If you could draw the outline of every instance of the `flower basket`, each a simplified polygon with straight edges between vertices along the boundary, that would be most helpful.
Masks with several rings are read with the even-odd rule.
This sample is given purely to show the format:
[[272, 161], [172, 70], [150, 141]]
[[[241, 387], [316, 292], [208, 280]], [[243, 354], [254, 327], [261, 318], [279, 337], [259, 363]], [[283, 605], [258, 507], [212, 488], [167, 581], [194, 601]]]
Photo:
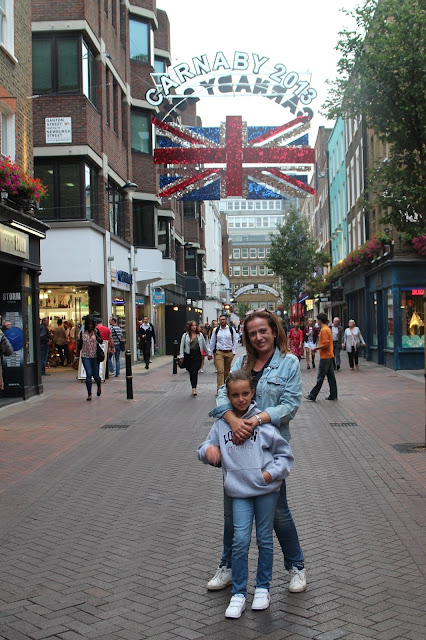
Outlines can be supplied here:
[[43, 185], [39, 179], [34, 179], [24, 172], [23, 169], [13, 162], [8, 157], [0, 161], [0, 190], [7, 193], [11, 200], [21, 204], [27, 204], [32, 201], [39, 202], [41, 197], [47, 193], [47, 188]]

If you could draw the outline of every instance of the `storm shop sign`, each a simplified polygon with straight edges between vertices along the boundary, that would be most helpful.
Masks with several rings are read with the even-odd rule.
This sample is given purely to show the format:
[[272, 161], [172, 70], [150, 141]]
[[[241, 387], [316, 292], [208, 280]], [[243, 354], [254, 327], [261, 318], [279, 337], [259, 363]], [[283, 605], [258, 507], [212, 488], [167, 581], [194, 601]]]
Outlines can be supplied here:
[[[155, 73], [151, 74], [156, 87], [148, 90], [145, 97], [148, 103], [157, 107], [170, 97], [174, 103], [188, 99], [231, 94], [240, 96], [259, 95], [274, 101], [294, 114], [300, 105], [301, 110], [297, 115], [314, 116], [310, 105], [317, 95], [317, 91], [310, 86], [310, 73], [300, 74], [290, 69], [285, 64], [279, 63], [272, 66], [270, 58], [235, 50], [233, 57], [227, 56], [220, 50], [211, 59], [205, 54], [192, 58], [191, 63], [181, 62], [170, 69], [168, 73]], [[174, 94], [170, 93], [173, 88]]]

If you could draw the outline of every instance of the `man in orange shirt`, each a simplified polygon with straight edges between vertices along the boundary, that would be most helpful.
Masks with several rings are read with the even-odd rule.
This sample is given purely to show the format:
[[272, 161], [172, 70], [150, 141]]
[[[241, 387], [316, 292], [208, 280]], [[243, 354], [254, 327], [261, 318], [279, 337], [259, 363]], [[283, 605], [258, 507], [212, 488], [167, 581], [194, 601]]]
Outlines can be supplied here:
[[311, 350], [312, 355], [315, 351], [320, 351], [320, 360], [316, 384], [311, 391], [306, 397], [307, 400], [315, 401], [324, 381], [325, 376], [327, 376], [330, 389], [330, 394], [326, 400], [337, 400], [337, 385], [334, 372], [334, 358], [332, 333], [328, 325], [328, 319], [326, 313], [318, 313], [317, 318], [320, 328], [318, 346]]

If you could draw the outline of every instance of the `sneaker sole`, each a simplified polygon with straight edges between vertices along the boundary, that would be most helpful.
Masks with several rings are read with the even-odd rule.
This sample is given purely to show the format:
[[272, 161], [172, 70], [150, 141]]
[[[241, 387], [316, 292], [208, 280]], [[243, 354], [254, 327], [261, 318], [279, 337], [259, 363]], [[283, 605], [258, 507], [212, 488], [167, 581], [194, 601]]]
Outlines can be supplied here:
[[239, 615], [235, 615], [227, 614], [225, 612], [225, 617], [231, 619], [239, 619], [244, 611], [246, 607], [244, 606]]
[[288, 590], [289, 592], [294, 593], [300, 593], [305, 591], [306, 589], [306, 584], [304, 587], [300, 588], [291, 588], [291, 590], [289, 586]]
[[250, 608], [254, 611], [258, 611], [265, 610], [270, 607], [270, 602], [269, 602], [265, 605], [267, 606], [253, 606]]
[[207, 590], [212, 591], [222, 590], [226, 588], [231, 585], [232, 585], [232, 581], [230, 581], [230, 582], [222, 586], [211, 586], [207, 585]]

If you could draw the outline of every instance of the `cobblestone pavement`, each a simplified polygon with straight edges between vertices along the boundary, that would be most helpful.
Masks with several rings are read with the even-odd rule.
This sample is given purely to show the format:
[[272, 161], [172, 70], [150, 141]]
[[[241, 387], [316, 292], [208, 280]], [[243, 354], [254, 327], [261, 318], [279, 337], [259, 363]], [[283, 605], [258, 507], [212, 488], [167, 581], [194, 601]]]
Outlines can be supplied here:
[[[45, 381], [46, 395], [0, 410], [0, 639], [5, 640], [44, 639], [158, 640], [210, 638], [225, 640], [279, 639], [423, 640], [425, 636], [425, 519], [424, 496], [426, 459], [423, 450], [403, 454], [392, 445], [421, 442], [424, 438], [424, 383], [420, 375], [404, 375], [361, 361], [360, 371], [350, 372], [346, 360], [338, 374], [339, 403], [325, 402], [328, 389], [326, 382], [315, 404], [304, 400], [292, 425], [292, 445], [297, 461], [288, 482], [289, 499], [306, 557], [308, 590], [300, 595], [287, 592], [288, 577], [282, 566], [282, 555], [277, 544], [269, 610], [253, 613], [249, 607], [238, 621], [223, 618], [231, 591], [208, 592], [205, 585], [217, 565], [221, 548], [221, 471], [199, 464], [195, 451], [213, 422], [206, 415], [214, 403], [215, 377], [211, 362], [199, 377], [198, 398], [191, 398], [188, 375], [183, 370], [172, 376], [170, 358], [157, 358], [148, 372], [139, 365], [134, 368], [134, 400], [126, 400], [124, 377], [105, 382], [101, 398], [85, 403], [85, 388], [69, 370], [55, 372]], [[249, 603], [252, 596], [257, 553], [254, 544], [250, 554]], [[304, 393], [313, 386], [316, 370], [307, 371], [302, 359]]]

